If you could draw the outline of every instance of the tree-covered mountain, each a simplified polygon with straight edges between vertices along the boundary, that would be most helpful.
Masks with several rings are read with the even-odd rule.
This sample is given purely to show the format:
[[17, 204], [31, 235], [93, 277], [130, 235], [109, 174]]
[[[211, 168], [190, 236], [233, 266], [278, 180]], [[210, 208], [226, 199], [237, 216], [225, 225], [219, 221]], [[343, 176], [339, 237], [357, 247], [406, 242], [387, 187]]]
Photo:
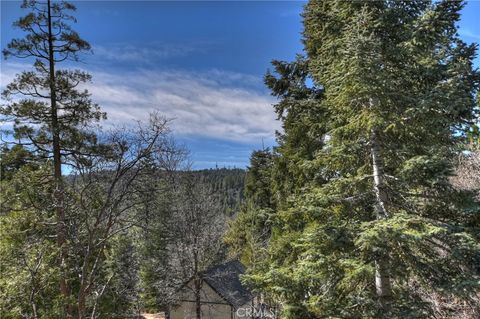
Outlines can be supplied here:
[[199, 182], [207, 185], [218, 195], [219, 199], [222, 203], [223, 210], [227, 216], [231, 217], [239, 211], [239, 208], [244, 196], [244, 187], [246, 174], [245, 170], [236, 168], [233, 169], [221, 168], [211, 169], [196, 170], [192, 172], [198, 179]]

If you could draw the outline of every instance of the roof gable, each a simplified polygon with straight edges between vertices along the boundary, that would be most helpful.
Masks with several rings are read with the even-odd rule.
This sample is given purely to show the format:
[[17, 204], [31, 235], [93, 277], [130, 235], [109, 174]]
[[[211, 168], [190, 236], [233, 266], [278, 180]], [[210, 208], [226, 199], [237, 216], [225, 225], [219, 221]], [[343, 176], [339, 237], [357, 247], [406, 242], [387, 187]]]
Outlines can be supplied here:
[[244, 305], [253, 298], [251, 292], [240, 282], [240, 276], [245, 272], [244, 266], [238, 261], [234, 260], [212, 267], [203, 273], [203, 279], [221, 296], [228, 302], [236, 308]]

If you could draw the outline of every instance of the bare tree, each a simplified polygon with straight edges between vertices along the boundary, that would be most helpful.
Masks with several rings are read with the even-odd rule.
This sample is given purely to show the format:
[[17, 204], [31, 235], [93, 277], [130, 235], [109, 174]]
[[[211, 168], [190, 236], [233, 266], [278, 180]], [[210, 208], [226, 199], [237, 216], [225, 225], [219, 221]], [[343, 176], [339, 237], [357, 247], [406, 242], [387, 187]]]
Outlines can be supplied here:
[[480, 145], [471, 145], [470, 149], [468, 152], [460, 154], [458, 160], [458, 165], [454, 175], [451, 179], [452, 184], [459, 189], [473, 191], [477, 193], [477, 199], [480, 199]]
[[[470, 144], [467, 151], [459, 154], [456, 169], [453, 176], [449, 180], [456, 189], [464, 191], [470, 191], [476, 193], [476, 200], [480, 203], [480, 145], [476, 144]], [[426, 295], [425, 299], [430, 300], [435, 306], [435, 310], [439, 317], [453, 316], [452, 317], [465, 319], [476, 318], [480, 315], [480, 293], [470, 299], [470, 304], [457, 298], [443, 298], [440, 294], [430, 293]]]
[[[140, 223], [136, 215], [144, 201], [144, 197], [140, 196], [141, 186], [144, 181], [144, 175], [148, 173], [154, 160], [168, 155], [162, 153], [171, 151], [169, 144], [170, 140], [168, 122], [164, 117], [153, 114], [148, 125], [139, 123], [137, 129], [116, 129], [106, 134], [102, 146], [103, 150], [95, 156], [75, 156], [73, 163], [74, 169], [66, 188], [69, 195], [65, 207], [69, 212], [68, 227], [68, 236], [72, 243], [71, 257], [70, 262], [75, 274], [79, 279], [78, 290], [74, 292], [79, 319], [86, 318], [89, 307], [87, 303], [94, 290], [101, 293], [95, 295], [95, 305], [108, 284], [102, 277], [101, 269], [105, 256], [105, 250], [114, 236]], [[96, 318], [95, 309], [89, 317]]]
[[197, 319], [201, 318], [201, 295], [204, 272], [223, 257], [225, 252], [222, 238], [226, 228], [226, 217], [222, 209], [219, 199], [210, 186], [200, 181], [191, 172], [184, 172], [182, 177], [177, 181], [173, 211], [173, 217], [171, 221], [171, 235], [172, 241], [169, 246], [171, 268], [178, 271], [174, 274], [182, 283], [192, 279], [193, 287], [184, 287], [192, 290], [195, 297], [195, 311]]

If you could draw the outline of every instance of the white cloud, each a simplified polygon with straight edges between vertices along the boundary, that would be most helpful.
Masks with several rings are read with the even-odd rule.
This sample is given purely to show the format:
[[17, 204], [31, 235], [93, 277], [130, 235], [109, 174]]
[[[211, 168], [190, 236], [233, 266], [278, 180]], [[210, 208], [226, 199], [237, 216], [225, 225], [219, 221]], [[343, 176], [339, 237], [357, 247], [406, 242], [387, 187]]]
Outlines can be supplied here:
[[3, 59], [0, 63], [0, 70], [1, 74], [0, 79], [0, 90], [1, 90], [5, 89], [6, 85], [10, 83], [14, 78], [16, 74], [24, 70], [29, 70], [33, 68], [31, 67], [33, 66], [20, 63], [11, 62], [7, 62]]
[[[93, 100], [99, 104], [103, 110], [107, 112], [108, 119], [105, 125], [127, 125], [137, 120], [147, 120], [150, 112], [157, 111], [169, 118], [174, 119], [172, 126], [175, 134], [188, 136], [216, 138], [222, 140], [248, 143], [261, 141], [261, 139], [272, 140], [275, 132], [280, 126], [272, 109], [273, 98], [257, 89], [261, 79], [248, 75], [217, 70], [200, 73], [181, 71], [168, 71], [138, 70], [124, 73], [90, 71], [93, 77], [93, 83], [87, 87], [92, 94]], [[17, 64], [2, 65], [2, 88], [12, 79], [14, 74], [26, 68]]]
[[151, 63], [160, 59], [166, 59], [176, 57], [184, 57], [196, 53], [205, 53], [211, 44], [207, 42], [192, 42], [188, 44], [180, 43], [151, 42], [148, 46], [139, 46], [126, 43], [111, 43], [105, 46], [96, 44], [93, 50], [98, 61], [104, 59], [117, 62]]
[[[263, 139], [271, 139], [279, 126], [272, 108], [273, 99], [267, 95], [251, 89], [242, 88], [246, 81], [251, 85], [252, 77], [238, 74], [217, 71], [200, 74], [176, 71], [141, 71], [124, 74], [94, 73], [94, 84], [90, 89], [94, 98], [103, 108], [108, 113], [108, 123], [122, 123], [133, 120], [145, 120], [150, 112], [157, 110], [169, 118], [174, 118], [173, 127], [175, 133], [183, 135], [203, 136], [242, 142], [253, 142]], [[238, 81], [238, 87], [232, 86], [234, 81]], [[223, 82], [230, 85], [224, 87]]]

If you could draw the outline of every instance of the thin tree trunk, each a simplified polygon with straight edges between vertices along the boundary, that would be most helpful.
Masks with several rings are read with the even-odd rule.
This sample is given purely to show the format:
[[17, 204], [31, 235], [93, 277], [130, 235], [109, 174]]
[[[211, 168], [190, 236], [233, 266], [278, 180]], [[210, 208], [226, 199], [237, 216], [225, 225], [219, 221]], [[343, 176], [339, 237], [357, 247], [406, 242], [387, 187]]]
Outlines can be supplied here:
[[[32, 286], [30, 294], [30, 298], [29, 298], [32, 311], [33, 318], [31, 319], [38, 319], [38, 315], [37, 306], [35, 299], [35, 294], [36, 296], [37, 290], [35, 280], [36, 271], [38, 270], [39, 265], [39, 263], [34, 272], [31, 272], [31, 284]], [[1, 315], [0, 317], [1, 319]]]
[[167, 306], [167, 308], [165, 312], [165, 319], [171, 319], [170, 315], [171, 311], [171, 307], [169, 303]]
[[79, 293], [78, 302], [78, 319], [84, 319], [86, 315], [85, 313], [86, 307], [86, 296], [84, 291], [80, 291]]
[[[113, 275], [111, 275], [105, 284], [102, 288], [100, 292], [100, 293], [97, 294], [95, 298], [94, 303], [90, 316], [91, 319], [96, 319], [97, 317], [96, 311], [97, 309], [99, 299], [102, 297], [106, 289], [109, 285], [113, 277]], [[139, 317], [140, 319], [140, 316]]]
[[35, 290], [33, 288], [30, 295], [30, 302], [32, 309], [32, 311], [33, 319], [38, 319], [37, 308], [37, 306], [34, 299], [35, 294]]
[[67, 255], [65, 215], [63, 201], [63, 188], [62, 181], [60, 141], [58, 119], [58, 114], [56, 92], [55, 66], [53, 40], [51, 8], [51, 0], [47, 0], [48, 9], [48, 38], [49, 64], [51, 112], [51, 123], [53, 151], [54, 179], [55, 183], [54, 196], [54, 205], [56, 210], [57, 224], [57, 242], [60, 252], [60, 291], [66, 302], [65, 312], [66, 318], [72, 318], [73, 314], [69, 299], [70, 295], [70, 291], [68, 285], [66, 271], [66, 261]]
[[[377, 130], [372, 130], [370, 144], [371, 142], [371, 148], [374, 184], [374, 190], [376, 198], [376, 205], [377, 219], [384, 219], [389, 217], [387, 206], [388, 199], [385, 188], [384, 176], [385, 176], [382, 156], [381, 151], [381, 145], [379, 139]], [[375, 276], [376, 292], [377, 296], [381, 299], [388, 298], [391, 294], [391, 280], [388, 267], [388, 260], [385, 256], [375, 261], [375, 266], [376, 272]]]
[[194, 253], [193, 253], [195, 278], [194, 281], [195, 306], [196, 310], [196, 319], [201, 319], [201, 280], [199, 272], [198, 258], [197, 249], [197, 240], [195, 237], [194, 242]]
[[196, 278], [195, 281], [195, 295], [196, 313], [196, 319], [201, 319], [201, 280], [200, 278]]

